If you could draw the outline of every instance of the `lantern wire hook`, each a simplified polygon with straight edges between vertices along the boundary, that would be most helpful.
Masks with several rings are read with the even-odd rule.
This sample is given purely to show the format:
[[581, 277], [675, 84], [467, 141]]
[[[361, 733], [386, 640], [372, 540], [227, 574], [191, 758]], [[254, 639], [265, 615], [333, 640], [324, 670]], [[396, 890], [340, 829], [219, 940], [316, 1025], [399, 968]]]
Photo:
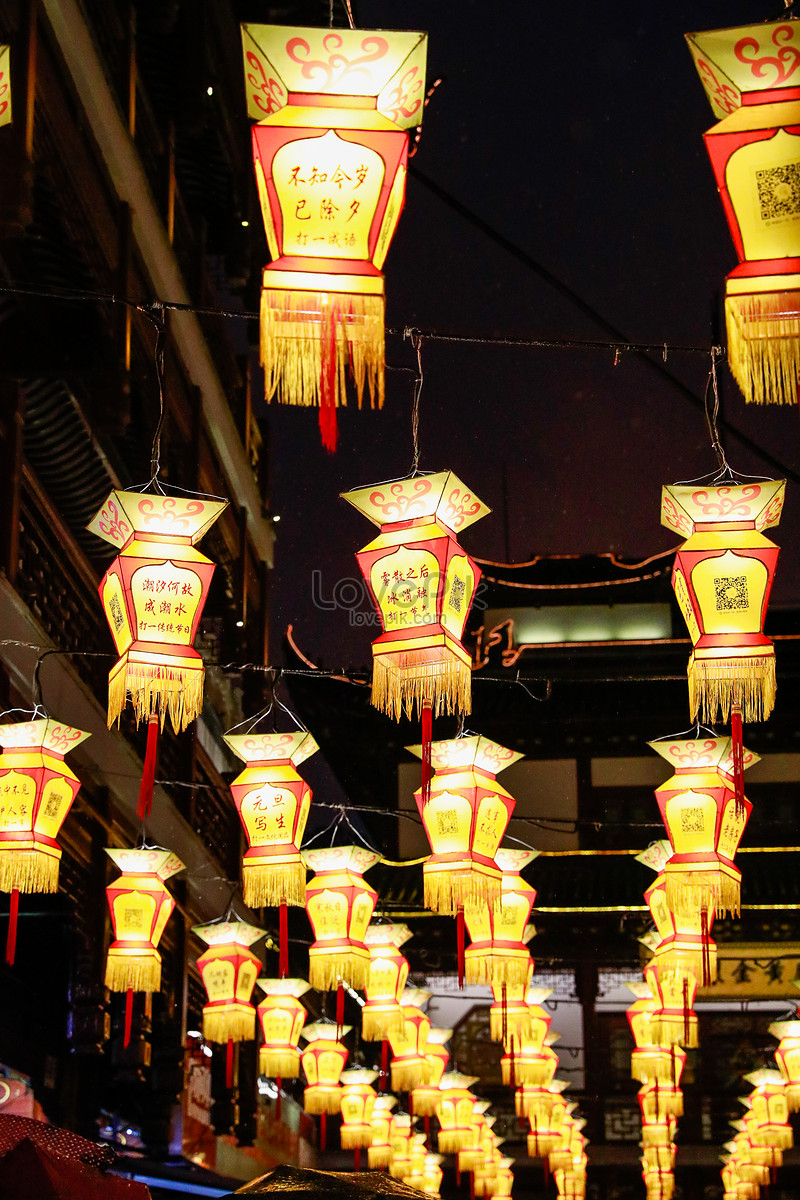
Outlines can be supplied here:
[[718, 465], [718, 478], [728, 478], [732, 481], [734, 477], [721, 442], [718, 426], [718, 420], [720, 405], [717, 370], [717, 360], [722, 352], [721, 347], [713, 346], [710, 353], [711, 363], [704, 393], [704, 409], [707, 427]]
[[50, 654], [57, 652], [49, 649], [42, 652], [37, 658], [33, 671], [32, 684], [34, 708], [34, 719], [39, 711], [46, 717], [46, 708], [43, 703], [41, 676], [41, 669], [44, 659]]
[[352, 7], [352, 0], [343, 0], [343, 2], [350, 28], [355, 29], [356, 27]]
[[417, 371], [414, 381], [414, 387], [412, 405], [412, 434], [413, 454], [412, 465], [409, 475], [413, 477], [419, 474], [420, 455], [419, 436], [419, 423], [421, 394], [424, 382], [424, 373], [422, 363], [422, 335], [414, 329], [406, 329], [403, 336], [409, 338], [417, 356]]
[[137, 309], [152, 323], [156, 331], [154, 353], [159, 403], [159, 416], [154, 433], [151, 450], [150, 477], [146, 488], [151, 487], [163, 494], [159, 478], [161, 463], [161, 440], [165, 418], [165, 352], [166, 328], [163, 301], [155, 300], [145, 305], [136, 305]]

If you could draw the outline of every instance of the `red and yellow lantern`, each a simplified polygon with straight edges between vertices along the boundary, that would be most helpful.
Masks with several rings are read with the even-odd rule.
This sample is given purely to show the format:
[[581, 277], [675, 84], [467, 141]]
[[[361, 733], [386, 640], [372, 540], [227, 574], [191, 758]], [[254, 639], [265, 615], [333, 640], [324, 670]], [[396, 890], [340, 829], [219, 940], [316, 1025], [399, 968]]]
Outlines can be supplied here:
[[567, 1081], [554, 1079], [546, 1086], [519, 1086], [515, 1092], [515, 1112], [521, 1118], [536, 1119], [549, 1117], [562, 1102], [562, 1093], [570, 1086]]
[[396, 720], [429, 706], [433, 715], [470, 712], [471, 700], [471, 659], [461, 640], [481, 572], [475, 561], [460, 547], [456, 536], [490, 511], [451, 471], [444, 471], [349, 491], [342, 496], [380, 529], [380, 535], [356, 556], [385, 631], [372, 643], [373, 661], [372, 704]]
[[351, 1026], [338, 1026], [334, 1023], [318, 1022], [304, 1027], [301, 1036], [308, 1042], [301, 1055], [302, 1068], [308, 1085], [304, 1090], [304, 1112], [315, 1115], [339, 1113], [341, 1097], [340, 1079], [349, 1052], [339, 1039], [350, 1032]]
[[10, 124], [12, 120], [12, 101], [10, 79], [10, 45], [0, 45], [0, 127]]
[[707, 987], [716, 976], [717, 956], [716, 945], [710, 935], [715, 916], [714, 910], [699, 910], [687, 915], [678, 915], [670, 909], [666, 894], [666, 877], [663, 871], [644, 895], [656, 926], [657, 934], [640, 939], [653, 950], [653, 963], [662, 979], [674, 978], [680, 982], [690, 976]]
[[796, 403], [800, 368], [800, 222], [794, 200], [800, 141], [800, 88], [797, 70], [800, 59], [800, 33], [795, 20], [777, 20], [759, 24], [690, 34], [686, 37], [707, 96], [719, 122], [703, 135], [740, 265], [727, 277], [725, 303], [729, 365], [747, 401], [759, 403]]
[[771, 1146], [781, 1150], [787, 1150], [793, 1146], [793, 1134], [790, 1122], [788, 1099], [783, 1075], [778, 1071], [763, 1068], [744, 1076], [746, 1080], [754, 1085], [750, 1098], [750, 1107], [756, 1125], [751, 1134], [756, 1144], [763, 1146]]
[[432, 1027], [428, 1030], [425, 1051], [425, 1059], [428, 1069], [427, 1081], [415, 1087], [412, 1092], [412, 1109], [415, 1115], [421, 1117], [438, 1115], [440, 1099], [440, 1085], [449, 1060], [449, 1052], [444, 1044], [452, 1037], [453, 1029]]
[[311, 790], [295, 769], [319, 749], [310, 733], [300, 731], [292, 733], [225, 735], [224, 742], [247, 765], [231, 784], [231, 791], [248, 843], [242, 866], [244, 903], [254, 908], [284, 904], [304, 905], [306, 897], [306, 869], [299, 850], [306, 824], [312, 796]]
[[769, 1027], [769, 1032], [780, 1041], [774, 1055], [785, 1085], [785, 1092], [790, 1112], [800, 1111], [800, 1020], [773, 1022]]
[[485, 1151], [482, 1141], [484, 1132], [495, 1124], [496, 1118], [491, 1117], [487, 1119], [485, 1115], [490, 1106], [490, 1102], [476, 1099], [473, 1103], [472, 1117], [470, 1123], [470, 1140], [468, 1145], [458, 1151], [457, 1156], [457, 1168], [459, 1172], [477, 1170], [483, 1162]]
[[683, 1095], [679, 1088], [670, 1084], [656, 1081], [640, 1088], [637, 1095], [643, 1125], [663, 1122], [668, 1117], [678, 1118], [684, 1114]]
[[194, 546], [227, 507], [227, 502], [113, 490], [87, 529], [119, 549], [100, 583], [99, 594], [120, 659], [109, 674], [108, 724], [118, 721], [129, 693], [137, 720], [159, 717], [162, 728], [167, 711], [176, 732], [180, 732], [202, 712], [204, 672], [203, 660], [192, 644], [197, 630], [215, 567]]
[[440, 1085], [441, 1096], [438, 1114], [440, 1129], [438, 1136], [438, 1146], [441, 1154], [454, 1154], [468, 1147], [471, 1139], [471, 1123], [473, 1115], [473, 1108], [476, 1098], [469, 1089], [477, 1081], [477, 1077], [473, 1077], [454, 1071], [444, 1073]]
[[412, 1117], [405, 1113], [396, 1113], [392, 1115], [390, 1126], [390, 1152], [389, 1171], [392, 1177], [398, 1179], [405, 1179], [411, 1170], [411, 1153], [414, 1121]]
[[645, 970], [645, 977], [653, 994], [655, 1005], [651, 1020], [653, 1043], [663, 1048], [679, 1045], [694, 1049], [698, 1044], [698, 1022], [694, 1007], [698, 986], [697, 977], [689, 974], [680, 977], [672, 973], [661, 974], [656, 964], [651, 962]]
[[391, 1086], [393, 1091], [410, 1091], [429, 1082], [432, 1069], [426, 1058], [428, 1033], [431, 1027], [431, 1021], [419, 1006], [430, 1000], [430, 993], [421, 989], [406, 989], [401, 999], [401, 1009], [404, 1021], [402, 1031], [394, 1030], [387, 1035], [393, 1055], [391, 1063]]
[[210, 947], [197, 959], [197, 965], [209, 1002], [203, 1007], [203, 1035], [206, 1041], [222, 1043], [254, 1040], [255, 1034], [256, 1010], [250, 1001], [261, 965], [260, 959], [248, 948], [264, 935], [263, 930], [242, 921], [226, 921], [194, 926], [192, 931]]
[[306, 889], [306, 908], [316, 938], [309, 950], [309, 981], [312, 988], [322, 991], [335, 990], [340, 982], [356, 989], [363, 989], [366, 983], [370, 958], [370, 953], [364, 939], [377, 902], [377, 893], [363, 878], [363, 873], [379, 861], [380, 856], [357, 845], [309, 850], [303, 853], [304, 862], [316, 873]]
[[492, 905], [486, 904], [465, 911], [465, 919], [471, 942], [465, 953], [465, 974], [467, 983], [489, 983], [492, 987], [525, 984], [530, 977], [532, 966], [530, 953], [525, 943], [534, 933], [528, 924], [536, 895], [536, 890], [522, 878], [521, 871], [537, 856], [538, 852], [501, 848], [496, 851], [495, 862], [502, 873], [500, 895]]
[[427, 37], [424, 33], [244, 25], [242, 29], [248, 113], [253, 120], [253, 156], [259, 197], [272, 261], [263, 271], [261, 302], [261, 351], [267, 398], [295, 405], [319, 405], [323, 443], [332, 450], [336, 443], [336, 406], [346, 404], [345, 377], [350, 366], [360, 406], [366, 382], [372, 403], [382, 406], [384, 393], [384, 281], [381, 270], [404, 203], [409, 129], [422, 123]]
[[743, 721], [764, 721], [773, 709], [776, 685], [774, 647], [762, 631], [779, 549], [762, 532], [780, 522], [786, 481], [778, 480], [719, 486], [673, 485], [662, 488], [661, 523], [688, 538], [676, 555], [671, 582], [694, 647], [688, 665], [690, 711], [693, 718], [699, 713], [704, 721], [727, 720], [732, 710], [740, 710]]
[[357, 1149], [369, 1147], [372, 1140], [372, 1118], [376, 1095], [371, 1085], [378, 1076], [377, 1072], [363, 1069], [351, 1069], [343, 1072], [340, 1077], [341, 1086], [340, 1107], [342, 1122], [340, 1134], [341, 1146], [343, 1150]]
[[[523, 756], [480, 736], [468, 736], [431, 744], [431, 762], [435, 772], [430, 788], [430, 801], [423, 803], [423, 788], [415, 791], [415, 799], [433, 852], [423, 865], [425, 906], [437, 912], [454, 915], [460, 907], [472, 911], [497, 902], [501, 896], [502, 874], [496, 860], [498, 849], [512, 815], [516, 801], [496, 780], [496, 775]], [[410, 751], [421, 756], [421, 747], [408, 747]]]
[[107, 886], [106, 893], [115, 937], [108, 950], [104, 985], [112, 991], [139, 991], [151, 993], [161, 989], [161, 958], [157, 946], [176, 903], [163, 882], [183, 869], [183, 864], [171, 851], [159, 849], [134, 849], [118, 848], [105, 851], [122, 873], [119, 878]]
[[529, 1033], [531, 1016], [530, 1009], [531, 1005], [539, 1005], [552, 994], [552, 989], [530, 988], [529, 983], [533, 973], [533, 960], [530, 961], [530, 972], [524, 985], [504, 985], [492, 987], [493, 1003], [490, 1007], [490, 1036], [492, 1040], [506, 1043], [513, 1034], [516, 1041]]
[[389, 1167], [391, 1159], [391, 1152], [390, 1135], [392, 1119], [392, 1109], [397, 1105], [396, 1097], [386, 1094], [378, 1094], [374, 1100], [372, 1119], [372, 1138], [368, 1151], [368, 1165], [370, 1170], [380, 1169], [384, 1170]]
[[531, 1112], [529, 1119], [530, 1131], [527, 1137], [528, 1156], [534, 1158], [547, 1158], [559, 1143], [561, 1126], [575, 1105], [568, 1105], [562, 1095], [556, 1095], [549, 1111], [536, 1110]]
[[263, 1043], [259, 1051], [259, 1073], [274, 1078], [298, 1078], [300, 1071], [299, 1039], [307, 1016], [306, 1008], [298, 1001], [309, 989], [309, 983], [297, 978], [265, 979], [256, 981], [266, 995], [256, 1008], [263, 1037]]
[[644, 1085], [657, 1083], [678, 1087], [686, 1061], [686, 1053], [682, 1048], [674, 1045], [668, 1049], [650, 1045], [637, 1046], [631, 1055], [631, 1077]]
[[413, 936], [405, 924], [378, 923], [369, 925], [364, 940], [369, 950], [369, 963], [365, 989], [366, 1002], [362, 1010], [362, 1036], [365, 1041], [385, 1040], [391, 1032], [402, 1032], [405, 1020], [400, 1007], [400, 1000], [406, 985], [409, 967], [407, 960], [399, 948]]
[[558, 1056], [550, 1045], [544, 1043], [548, 1036], [547, 1032], [550, 1022], [550, 1017], [532, 1018], [531, 1034], [521, 1040], [519, 1046], [514, 1046], [513, 1061], [511, 1053], [504, 1054], [501, 1060], [502, 1082], [509, 1087], [512, 1083], [512, 1060], [513, 1062], [514, 1081], [521, 1087], [547, 1087], [553, 1079], [558, 1066]]
[[427, 1153], [425, 1157], [423, 1179], [420, 1190], [429, 1195], [439, 1196], [443, 1177], [441, 1166], [443, 1156]]

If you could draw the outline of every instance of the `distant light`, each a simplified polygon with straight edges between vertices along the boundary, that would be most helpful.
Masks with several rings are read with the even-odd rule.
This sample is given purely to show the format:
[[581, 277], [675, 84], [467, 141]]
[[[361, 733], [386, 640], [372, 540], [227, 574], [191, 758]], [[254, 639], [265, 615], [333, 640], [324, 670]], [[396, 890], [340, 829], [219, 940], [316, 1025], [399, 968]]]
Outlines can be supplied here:
[[213, 86], [209, 85], [207, 88], [207, 94], [209, 97], [213, 95]]
[[198, 1030], [187, 1030], [187, 1036], [194, 1038], [202, 1038], [202, 1033]]
[[272, 519], [273, 522], [276, 523], [280, 522], [281, 518], [282, 517], [278, 514], [273, 514]]
[[213, 1052], [209, 1046], [203, 1045], [202, 1050], [205, 1056], [212, 1057]]
[[249, 226], [249, 221], [245, 219], [244, 218], [241, 222], [241, 226], [244, 228], [248, 228]]
[[235, 622], [237, 628], [243, 628], [245, 624], [244, 620], [240, 619]]

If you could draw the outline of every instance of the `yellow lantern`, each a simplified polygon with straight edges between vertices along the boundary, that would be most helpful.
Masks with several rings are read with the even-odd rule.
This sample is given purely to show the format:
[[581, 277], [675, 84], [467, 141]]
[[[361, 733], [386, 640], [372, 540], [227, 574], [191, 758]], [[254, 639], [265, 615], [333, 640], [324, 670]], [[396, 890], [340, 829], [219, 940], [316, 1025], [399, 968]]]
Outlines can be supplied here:
[[308, 1042], [301, 1055], [301, 1063], [308, 1085], [304, 1090], [304, 1111], [309, 1114], [335, 1114], [339, 1112], [341, 1095], [340, 1078], [348, 1056], [348, 1050], [339, 1040], [339, 1036], [344, 1036], [350, 1032], [351, 1026], [337, 1027], [336, 1023], [317, 1022], [304, 1027], [301, 1036]]
[[561, 1103], [563, 1098], [562, 1093], [570, 1086], [567, 1081], [554, 1079], [546, 1086], [534, 1086], [524, 1085], [517, 1088], [515, 1092], [515, 1110], [518, 1117], [530, 1119], [548, 1118]]
[[412, 1092], [412, 1108], [415, 1115], [421, 1117], [430, 1117], [438, 1114], [440, 1098], [440, 1084], [449, 1059], [449, 1052], [444, 1044], [452, 1037], [453, 1029], [432, 1027], [427, 1032], [427, 1038], [424, 1057], [428, 1067], [428, 1077], [426, 1082], [415, 1087]]
[[263, 930], [241, 921], [227, 921], [194, 926], [192, 931], [210, 947], [196, 961], [209, 1001], [203, 1008], [203, 1036], [207, 1041], [220, 1043], [254, 1040], [256, 1011], [251, 1002], [252, 994], [261, 965], [260, 959], [248, 948], [264, 935]]
[[552, 989], [538, 988], [530, 988], [529, 983], [533, 973], [533, 963], [531, 959], [529, 973], [524, 985], [501, 985], [492, 987], [493, 1003], [490, 1008], [490, 1036], [492, 1040], [506, 1042], [513, 1036], [518, 1044], [520, 1038], [530, 1033], [531, 1005], [539, 1005], [552, 994]]
[[680, 1047], [674, 1045], [668, 1049], [652, 1046], [637, 1047], [631, 1054], [631, 1077], [642, 1084], [663, 1083], [678, 1087], [686, 1060], [686, 1052]]
[[377, 1072], [363, 1069], [351, 1069], [342, 1072], [340, 1079], [341, 1084], [340, 1105], [342, 1124], [340, 1132], [341, 1146], [343, 1150], [366, 1148], [370, 1146], [372, 1139], [372, 1118], [376, 1095], [371, 1085], [377, 1077]]
[[368, 1149], [368, 1165], [370, 1170], [388, 1168], [391, 1160], [390, 1132], [392, 1117], [391, 1111], [397, 1103], [396, 1097], [386, 1094], [378, 1094], [374, 1101], [371, 1125], [372, 1131], [372, 1139]]
[[496, 1118], [486, 1118], [485, 1114], [490, 1106], [490, 1102], [476, 1099], [473, 1103], [472, 1117], [469, 1125], [470, 1131], [470, 1139], [468, 1144], [457, 1152], [457, 1168], [459, 1172], [468, 1171], [474, 1171], [480, 1167], [484, 1157], [485, 1149], [482, 1143], [482, 1136], [487, 1127], [491, 1129], [495, 1122]]
[[439, 1196], [443, 1177], [441, 1166], [444, 1157], [436, 1154], [427, 1153], [425, 1159], [422, 1184], [420, 1189], [428, 1195]]
[[[498, 773], [523, 757], [481, 736], [468, 736], [431, 744], [431, 762], [435, 772], [430, 789], [430, 800], [425, 804], [421, 788], [414, 795], [433, 852], [423, 865], [425, 906], [437, 912], [452, 915], [460, 908], [472, 910], [493, 904], [500, 898], [502, 873], [497, 864], [496, 855], [514, 809], [516, 800], [495, 780]], [[407, 747], [413, 753], [422, 756], [421, 747]]]
[[529, 1117], [530, 1130], [527, 1136], [527, 1146], [529, 1158], [547, 1158], [559, 1143], [561, 1127], [567, 1115], [568, 1105], [561, 1095], [554, 1099], [552, 1108], [549, 1112], [533, 1111]]
[[[530, 1037], [522, 1039], [520, 1045], [514, 1052], [514, 1070], [516, 1083], [523, 1087], [547, 1087], [554, 1077], [558, 1066], [558, 1056], [549, 1045], [543, 1044], [544, 1037], [540, 1042], [543, 1020], [546, 1021], [545, 1031], [550, 1022], [550, 1017], [532, 1020], [532, 1033]], [[503, 1084], [511, 1085], [511, 1054], [505, 1054], [501, 1060]]]
[[164, 885], [164, 881], [183, 869], [183, 864], [171, 851], [159, 849], [134, 849], [118, 848], [105, 851], [121, 871], [120, 877], [105, 888], [115, 937], [108, 950], [104, 985], [112, 991], [141, 991], [150, 993], [158, 991], [161, 985], [161, 959], [157, 945], [176, 903]]
[[585, 1120], [567, 1117], [562, 1124], [558, 1144], [549, 1156], [550, 1168], [554, 1171], [560, 1169], [569, 1172], [575, 1156], [581, 1154], [583, 1142], [581, 1136], [581, 1131], [585, 1124]]
[[662, 978], [671, 978], [681, 982], [689, 976], [707, 987], [716, 976], [717, 960], [716, 945], [710, 935], [716, 911], [699, 909], [690, 914], [679, 914], [671, 910], [667, 898], [666, 875], [663, 871], [644, 895], [657, 929], [657, 935], [651, 939], [649, 935], [641, 940], [653, 950], [653, 962]]
[[454, 1154], [468, 1146], [471, 1138], [471, 1122], [475, 1097], [468, 1089], [477, 1081], [477, 1077], [473, 1077], [455, 1071], [444, 1073], [440, 1085], [441, 1097], [438, 1115], [440, 1124], [440, 1130], [438, 1136], [438, 1146], [441, 1154]]
[[773, 1022], [769, 1027], [769, 1032], [780, 1041], [775, 1051], [775, 1058], [785, 1084], [785, 1090], [789, 1111], [794, 1112], [800, 1110], [800, 1020]]
[[683, 1094], [679, 1088], [670, 1084], [656, 1081], [640, 1088], [638, 1094], [638, 1100], [643, 1124], [663, 1121], [667, 1117], [679, 1117], [683, 1115]]
[[642, 1159], [642, 1177], [645, 1184], [647, 1200], [671, 1200], [674, 1195], [675, 1185], [674, 1174], [670, 1171], [666, 1171], [648, 1164], [646, 1160]]
[[746, 1080], [755, 1086], [750, 1098], [751, 1109], [756, 1125], [753, 1135], [757, 1144], [772, 1146], [782, 1150], [790, 1149], [793, 1144], [793, 1133], [790, 1123], [788, 1102], [784, 1080], [780, 1072], [763, 1068], [744, 1076]]
[[779, 522], [784, 498], [785, 480], [718, 486], [673, 485], [662, 488], [662, 524], [688, 537], [677, 553], [671, 583], [694, 645], [688, 669], [691, 716], [700, 713], [703, 721], [727, 720], [732, 709], [740, 709], [743, 721], [764, 721], [772, 711], [776, 692], [774, 647], [762, 630], [779, 549], [762, 532]]
[[[498, 1156], [494, 1164], [495, 1168], [493, 1175], [480, 1178], [475, 1180], [475, 1186], [476, 1194], [481, 1194], [498, 1198], [511, 1196], [513, 1185], [513, 1172], [511, 1168], [514, 1160], [508, 1157]], [[485, 1189], [479, 1192], [479, 1187]]]
[[336, 446], [336, 406], [346, 404], [345, 378], [348, 365], [353, 373], [360, 407], [366, 381], [373, 404], [382, 405], [384, 392], [384, 280], [381, 271], [404, 201], [409, 129], [422, 123], [427, 36], [423, 33], [244, 25], [242, 29], [248, 113], [253, 120], [253, 153], [257, 186], [272, 262], [264, 269], [261, 302], [261, 354], [268, 400], [276, 394], [283, 403], [319, 406], [322, 440], [329, 450]]
[[411, 1170], [411, 1153], [413, 1130], [413, 1120], [411, 1116], [405, 1113], [394, 1113], [391, 1118], [389, 1135], [390, 1145], [390, 1152], [389, 1171], [392, 1177], [398, 1179], [405, 1179]]
[[427, 1155], [425, 1134], [420, 1133], [412, 1133], [409, 1143], [409, 1169], [403, 1180], [409, 1186], [422, 1192], [425, 1172], [425, 1163]]
[[309, 950], [309, 981], [312, 988], [322, 991], [334, 990], [340, 982], [356, 989], [363, 989], [366, 983], [370, 957], [370, 952], [364, 941], [377, 899], [377, 892], [363, 880], [363, 873], [379, 861], [379, 855], [362, 847], [353, 845], [315, 849], [303, 852], [303, 861], [316, 873], [306, 890], [306, 908], [316, 938]]
[[427, 708], [434, 714], [470, 712], [471, 697], [471, 659], [461, 640], [480, 574], [477, 564], [461, 547], [455, 536], [491, 511], [451, 472], [443, 472], [357, 489], [342, 496], [380, 528], [380, 535], [356, 556], [385, 631], [372, 643], [373, 661], [372, 704], [396, 720]]
[[319, 750], [315, 739], [304, 730], [293, 733], [252, 733], [244, 735], [225, 735], [223, 739], [232, 751], [246, 763], [246, 767], [229, 786], [248, 842], [242, 865], [243, 898], [246, 905], [255, 908], [285, 904], [304, 905], [306, 897], [306, 869], [299, 850], [306, 824], [312, 796], [311, 789], [298, 774], [296, 768]]
[[10, 81], [10, 46], [1, 44], [0, 49], [0, 127], [10, 124], [12, 120], [12, 101]]
[[298, 1001], [309, 989], [309, 985], [305, 980], [294, 978], [266, 979], [256, 981], [266, 995], [256, 1008], [264, 1039], [259, 1051], [259, 1073], [272, 1078], [298, 1078], [300, 1071], [299, 1039], [307, 1016], [306, 1008]]
[[362, 1010], [362, 1037], [366, 1042], [386, 1039], [390, 1032], [402, 1032], [405, 1020], [400, 1007], [400, 999], [403, 993], [408, 975], [408, 961], [400, 951], [400, 947], [412, 937], [411, 930], [404, 924], [379, 923], [368, 926], [364, 940], [369, 952], [369, 962], [365, 990], [366, 1002]]
[[120, 659], [109, 674], [108, 726], [118, 721], [129, 693], [138, 722], [158, 715], [162, 727], [168, 710], [175, 732], [180, 732], [202, 712], [204, 671], [202, 656], [192, 647], [215, 566], [193, 547], [227, 507], [227, 502], [113, 490], [87, 529], [119, 549], [100, 583], [99, 594]]
[[694, 1049], [698, 1044], [698, 1018], [693, 1010], [699, 983], [694, 975], [685, 974], [682, 978], [672, 974], [661, 975], [657, 966], [652, 963], [645, 969], [645, 977], [654, 997], [655, 1005], [651, 1020], [653, 1043], [665, 1049], [677, 1044]]
[[420, 1007], [430, 999], [430, 993], [421, 989], [406, 989], [401, 999], [401, 1009], [404, 1020], [402, 1031], [389, 1032], [388, 1039], [392, 1050], [391, 1075], [391, 1086], [393, 1091], [410, 1091], [430, 1081], [431, 1069], [426, 1058], [428, 1033], [431, 1027], [430, 1020]]
[[531, 972], [531, 957], [525, 942], [529, 919], [537, 893], [521, 876], [521, 870], [536, 857], [539, 852], [499, 848], [495, 855], [495, 862], [502, 873], [500, 895], [492, 905], [487, 904], [465, 910], [465, 919], [471, 942], [465, 953], [465, 975], [467, 983], [488, 983], [494, 986], [526, 984]]

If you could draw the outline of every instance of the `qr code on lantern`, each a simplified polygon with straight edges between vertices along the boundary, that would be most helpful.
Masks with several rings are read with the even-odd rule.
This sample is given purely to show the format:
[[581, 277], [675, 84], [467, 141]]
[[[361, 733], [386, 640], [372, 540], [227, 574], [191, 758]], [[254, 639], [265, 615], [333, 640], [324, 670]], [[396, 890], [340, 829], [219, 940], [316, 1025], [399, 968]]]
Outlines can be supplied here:
[[453, 835], [457, 833], [458, 829], [458, 820], [455, 810], [447, 810], [437, 814], [437, 832], [441, 835]]
[[462, 603], [465, 591], [465, 582], [456, 576], [452, 581], [451, 590], [449, 599], [450, 607], [456, 612], [460, 613], [462, 609]]
[[702, 833], [704, 829], [704, 810], [700, 807], [692, 807], [690, 808], [684, 808], [681, 812], [681, 831], [683, 834]]
[[143, 928], [142, 915], [141, 909], [124, 909], [124, 914], [123, 919], [125, 927], [130, 930], [139, 929]]
[[800, 213], [800, 163], [791, 163], [783, 166], [757, 170], [755, 174], [762, 220], [767, 221], [782, 217], [794, 216]]
[[717, 612], [728, 612], [746, 610], [748, 606], [748, 598], [747, 581], [745, 575], [735, 577], [717, 577], [714, 581], [716, 605]]

